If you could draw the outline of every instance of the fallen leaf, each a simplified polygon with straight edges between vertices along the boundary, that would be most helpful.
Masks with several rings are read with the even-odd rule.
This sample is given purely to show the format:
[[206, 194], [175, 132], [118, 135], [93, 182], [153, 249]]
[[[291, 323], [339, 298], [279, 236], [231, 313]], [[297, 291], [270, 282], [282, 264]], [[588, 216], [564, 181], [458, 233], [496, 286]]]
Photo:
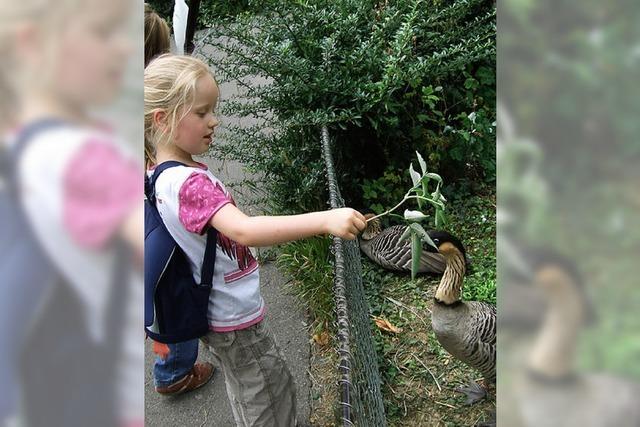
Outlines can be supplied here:
[[387, 320], [383, 318], [374, 316], [373, 319], [379, 329], [396, 334], [402, 332], [402, 329], [397, 327], [392, 324]]
[[329, 343], [330, 338], [329, 334], [325, 331], [313, 335], [313, 339], [318, 345], [323, 346], [327, 346]]

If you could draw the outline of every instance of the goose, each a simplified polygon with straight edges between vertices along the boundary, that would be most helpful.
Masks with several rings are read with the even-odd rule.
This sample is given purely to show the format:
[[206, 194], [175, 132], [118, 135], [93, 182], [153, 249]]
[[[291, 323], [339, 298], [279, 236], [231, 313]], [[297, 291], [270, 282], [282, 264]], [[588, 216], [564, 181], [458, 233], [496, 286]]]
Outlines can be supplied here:
[[[399, 241], [407, 226], [399, 225], [392, 226], [383, 230], [379, 219], [374, 219], [368, 222], [367, 226], [360, 236], [359, 243], [360, 248], [372, 261], [386, 269], [396, 271], [405, 271], [410, 272], [412, 259], [410, 240]], [[423, 250], [420, 261], [418, 272], [423, 273], [442, 274], [445, 269], [444, 257], [438, 253], [433, 253]], [[372, 218], [374, 214], [365, 214], [366, 219]]]
[[635, 427], [640, 426], [640, 406], [637, 401], [640, 394], [640, 383], [628, 379], [602, 373], [579, 373], [575, 368], [575, 358], [578, 347], [580, 332], [592, 323], [595, 317], [592, 303], [587, 297], [576, 269], [562, 259], [548, 261], [536, 268], [535, 285], [544, 293], [548, 304], [544, 319], [533, 345], [520, 380], [515, 383], [514, 390], [519, 416], [524, 426], [564, 426]]
[[429, 246], [428, 250], [432, 252], [437, 251], [444, 256], [446, 267], [435, 294], [432, 312], [432, 328], [440, 345], [454, 357], [467, 365], [480, 371], [484, 375], [485, 388], [472, 381], [468, 386], [456, 390], [467, 394], [467, 404], [473, 404], [485, 397], [488, 384], [495, 384], [496, 376], [496, 307], [488, 303], [473, 301], [462, 301], [461, 296], [463, 280], [466, 270], [466, 251], [460, 240], [446, 231], [434, 231], [430, 236], [437, 249]]
[[535, 271], [546, 259], [557, 258], [558, 254], [552, 249], [546, 246], [534, 246], [523, 241], [500, 236], [498, 243], [498, 257], [503, 261], [498, 272], [498, 303], [500, 307], [499, 326], [500, 331], [507, 331], [514, 333], [513, 338], [529, 340], [531, 335], [537, 332], [544, 318], [547, 307], [547, 302], [541, 290], [534, 285]]

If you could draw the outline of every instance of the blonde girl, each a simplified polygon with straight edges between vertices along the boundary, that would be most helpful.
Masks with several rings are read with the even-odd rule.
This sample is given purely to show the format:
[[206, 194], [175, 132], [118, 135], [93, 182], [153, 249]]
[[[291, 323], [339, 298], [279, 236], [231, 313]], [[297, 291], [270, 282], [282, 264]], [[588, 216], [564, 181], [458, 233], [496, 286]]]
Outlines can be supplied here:
[[[21, 213], [24, 223], [18, 243], [31, 238], [51, 266], [44, 280], [10, 281], [2, 276], [2, 288], [11, 292], [0, 300], [19, 316], [19, 328], [11, 328], [12, 337], [0, 332], [0, 339], [6, 344], [0, 351], [18, 351], [19, 385], [3, 382], [3, 389], [23, 397], [9, 408], [22, 425], [143, 425], [144, 359], [141, 329], [143, 225], [142, 184], [135, 155], [96, 111], [110, 103], [121, 90], [132, 47], [127, 26], [136, 7], [130, 0], [63, 0], [52, 2], [37, 0], [0, 0], [0, 71], [8, 96], [3, 93], [0, 102], [10, 102], [11, 126], [1, 138], [10, 153], [21, 138], [32, 132], [11, 165], [17, 183], [14, 209]], [[46, 266], [29, 253], [22, 253], [13, 248], [10, 267], [15, 272], [34, 272]], [[122, 296], [118, 319], [114, 322], [109, 301], [115, 290], [114, 282]], [[131, 263], [117, 265], [116, 261], [122, 256], [124, 247]], [[0, 402], [6, 402], [5, 396], [0, 394]]]
[[293, 380], [269, 329], [264, 324], [265, 305], [259, 289], [259, 266], [247, 248], [251, 246], [267, 246], [321, 234], [329, 234], [353, 240], [365, 226], [365, 218], [355, 210], [347, 208], [288, 216], [248, 216], [239, 209], [222, 182], [209, 171], [205, 165], [194, 160], [193, 156], [205, 153], [213, 142], [219, 121], [215, 114], [219, 93], [217, 84], [206, 64], [193, 57], [164, 55], [151, 62], [145, 71], [145, 142], [148, 153], [155, 153], [155, 159], [147, 159], [150, 163], [160, 164], [169, 160], [181, 162], [184, 166], [167, 169], [156, 181], [156, 205], [169, 231], [191, 261], [194, 278], [198, 283], [205, 248], [207, 228], [213, 227], [218, 231], [217, 254], [208, 312], [210, 331], [203, 339], [218, 361], [224, 375], [229, 398], [237, 426], [292, 426], [296, 424], [295, 390]]

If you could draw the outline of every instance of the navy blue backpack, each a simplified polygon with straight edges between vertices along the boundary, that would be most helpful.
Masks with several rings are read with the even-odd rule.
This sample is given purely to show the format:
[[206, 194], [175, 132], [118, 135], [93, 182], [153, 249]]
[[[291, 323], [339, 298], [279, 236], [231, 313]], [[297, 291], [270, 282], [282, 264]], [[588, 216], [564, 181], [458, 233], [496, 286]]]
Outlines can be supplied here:
[[166, 161], [157, 166], [151, 177], [145, 176], [145, 255], [144, 260], [145, 280], [145, 329], [148, 336], [157, 342], [166, 343], [177, 343], [204, 336], [209, 330], [207, 315], [209, 298], [212, 286], [216, 251], [217, 231], [211, 226], [207, 232], [207, 241], [201, 273], [201, 284], [195, 282], [187, 256], [177, 244], [167, 229], [156, 207], [155, 184], [161, 173], [167, 169], [178, 166], [187, 166], [177, 161]]

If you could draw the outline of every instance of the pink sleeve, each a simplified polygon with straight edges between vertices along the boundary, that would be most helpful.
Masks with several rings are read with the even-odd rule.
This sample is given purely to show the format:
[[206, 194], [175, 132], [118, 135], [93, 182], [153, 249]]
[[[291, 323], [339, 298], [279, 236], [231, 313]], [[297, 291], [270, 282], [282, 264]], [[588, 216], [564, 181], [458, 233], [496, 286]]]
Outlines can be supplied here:
[[90, 248], [99, 248], [110, 240], [117, 231], [129, 213], [135, 208], [135, 204], [142, 202], [143, 189], [142, 168], [132, 160], [127, 159], [108, 141], [95, 138], [85, 143], [71, 159], [63, 175], [63, 221], [74, 240], [82, 246]]
[[232, 202], [231, 198], [225, 192], [219, 183], [214, 184], [209, 177], [202, 173], [194, 172], [187, 179], [180, 188], [179, 195], [179, 217], [180, 221], [189, 232], [202, 234], [210, 220], [220, 208], [227, 204]]

